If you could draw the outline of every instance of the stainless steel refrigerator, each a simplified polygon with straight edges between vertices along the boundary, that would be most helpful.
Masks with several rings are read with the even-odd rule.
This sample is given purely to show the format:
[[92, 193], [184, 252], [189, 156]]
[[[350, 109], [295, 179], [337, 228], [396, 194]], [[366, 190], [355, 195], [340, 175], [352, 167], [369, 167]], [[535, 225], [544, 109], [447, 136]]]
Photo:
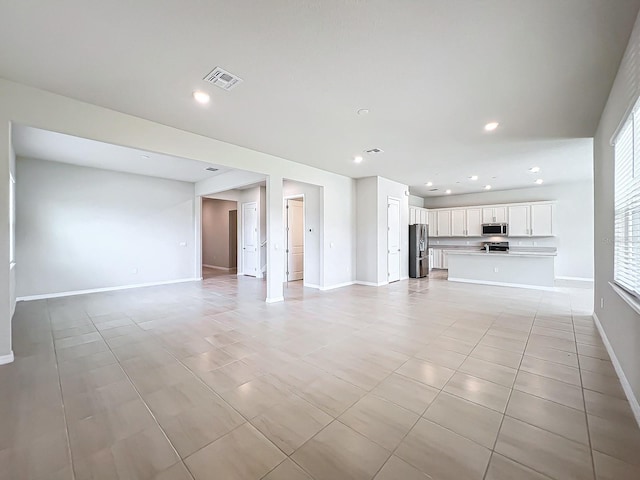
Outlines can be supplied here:
[[424, 224], [415, 224], [409, 226], [409, 276], [412, 278], [419, 278], [428, 276], [429, 268], [429, 258], [428, 254], [429, 248], [428, 225]]

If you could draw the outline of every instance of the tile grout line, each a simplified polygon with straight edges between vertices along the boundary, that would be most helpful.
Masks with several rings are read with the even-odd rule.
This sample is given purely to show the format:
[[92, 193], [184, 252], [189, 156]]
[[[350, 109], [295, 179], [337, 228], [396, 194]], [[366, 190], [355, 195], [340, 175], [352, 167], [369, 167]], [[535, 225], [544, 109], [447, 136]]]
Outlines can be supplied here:
[[577, 340], [575, 330], [574, 316], [573, 309], [573, 303], [570, 294], [569, 299], [571, 307], [572, 328], [574, 337], [574, 340], [576, 344], [576, 356], [578, 364], [579, 373], [581, 388], [585, 419], [586, 428], [589, 445], [589, 452], [591, 461], [592, 471], [592, 478], [596, 477], [595, 463], [593, 446], [591, 436], [591, 431], [589, 427], [589, 416], [587, 411], [584, 385], [582, 377], [582, 371], [580, 367], [580, 355], [578, 355]]
[[65, 403], [59, 366], [58, 352], [55, 343], [55, 339], [53, 333], [53, 325], [49, 309], [49, 304], [48, 300], [45, 300], [45, 307], [47, 316], [49, 323], [49, 330], [55, 357], [57, 374], [63, 413], [63, 417], [65, 426], [65, 433], [67, 441], [67, 449], [71, 466], [72, 479], [76, 480], [75, 465], [71, 445], [68, 422]]
[[537, 305], [536, 312], [533, 317], [525, 345], [518, 367], [516, 370], [516, 376], [505, 405], [505, 410], [503, 414], [493, 446], [483, 476], [483, 480], [487, 477], [489, 470], [491, 464], [504, 422], [504, 420], [507, 416], [507, 412], [516, 381], [524, 358], [524, 354], [528, 345], [531, 334], [542, 300], [545, 294], [541, 294]]
[[[176, 455], [180, 462], [176, 462], [167, 468], [170, 468], [177, 463], [181, 463], [185, 468], [191, 477], [195, 480], [195, 478], [171, 441], [163, 428], [147, 403], [123, 366], [120, 360], [111, 347], [103, 335], [101, 330], [97, 328], [92, 316], [85, 311], [94, 326], [105, 344], [118, 363], [119, 368], [120, 368], [143, 404], [151, 416]], [[124, 315], [130, 319], [135, 323], [128, 315]], [[139, 328], [137, 324], [135, 325]]]

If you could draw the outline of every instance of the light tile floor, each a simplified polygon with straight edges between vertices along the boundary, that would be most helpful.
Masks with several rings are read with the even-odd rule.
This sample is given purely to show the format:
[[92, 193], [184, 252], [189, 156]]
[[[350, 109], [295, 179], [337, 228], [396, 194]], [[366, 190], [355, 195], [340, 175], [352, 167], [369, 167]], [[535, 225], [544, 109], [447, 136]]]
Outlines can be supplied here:
[[265, 305], [263, 281], [209, 271], [202, 282], [20, 303], [14, 321], [15, 363], [0, 368], [0, 480], [55, 480], [60, 479], [267, 480], [383, 480], [640, 479], [640, 433], [591, 318], [591, 290], [565, 288], [550, 292], [449, 283], [435, 274], [429, 279], [404, 281], [382, 288], [355, 286], [324, 293], [303, 289], [299, 281], [286, 287], [286, 303]]

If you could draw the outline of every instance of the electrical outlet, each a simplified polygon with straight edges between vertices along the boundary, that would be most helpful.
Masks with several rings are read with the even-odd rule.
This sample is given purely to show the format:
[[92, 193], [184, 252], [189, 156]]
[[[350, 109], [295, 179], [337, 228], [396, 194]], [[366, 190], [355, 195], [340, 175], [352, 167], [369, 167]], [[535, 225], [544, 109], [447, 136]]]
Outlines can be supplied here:
[[600, 301], [600, 308], [603, 309], [604, 309], [604, 298], [601, 298]]
[[468, 241], [466, 241], [466, 245], [469, 245], [471, 243]]
[[494, 267], [494, 273], [498, 273], [499, 270], [498, 267]]
[[131, 271], [132, 274], [137, 274], [138, 272], [138, 268], [133, 268]]

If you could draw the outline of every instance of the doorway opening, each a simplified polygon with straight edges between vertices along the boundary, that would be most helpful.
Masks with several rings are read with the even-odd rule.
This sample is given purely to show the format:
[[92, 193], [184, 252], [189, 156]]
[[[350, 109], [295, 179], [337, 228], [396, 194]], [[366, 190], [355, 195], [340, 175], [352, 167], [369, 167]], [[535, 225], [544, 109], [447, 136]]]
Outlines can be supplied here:
[[286, 243], [285, 258], [285, 273], [287, 282], [299, 281], [304, 279], [305, 229], [304, 196], [295, 196], [285, 198], [285, 239]]
[[228, 273], [235, 273], [237, 269], [237, 240], [238, 236], [237, 221], [238, 202], [224, 199], [210, 198], [204, 197], [202, 201], [202, 256], [203, 278]]

